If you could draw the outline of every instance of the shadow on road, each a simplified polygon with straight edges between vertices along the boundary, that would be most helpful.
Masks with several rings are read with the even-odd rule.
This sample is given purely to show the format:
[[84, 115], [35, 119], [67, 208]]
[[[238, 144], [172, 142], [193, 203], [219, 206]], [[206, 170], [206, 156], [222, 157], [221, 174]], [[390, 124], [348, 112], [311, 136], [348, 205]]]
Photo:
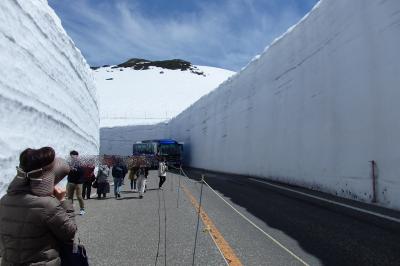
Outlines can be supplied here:
[[139, 192], [135, 191], [120, 191], [121, 194], [136, 194]]
[[[322, 265], [400, 265], [400, 235], [366, 222], [318, 205], [286, 194], [251, 181], [247, 177], [243, 176], [218, 173], [209, 173], [195, 169], [189, 169], [185, 172], [194, 180], [199, 180], [202, 174], [206, 174], [206, 180], [210, 186], [232, 202], [244, 208], [251, 214], [264, 222], [267, 227], [277, 229], [290, 238], [296, 241], [304, 253], [318, 259]], [[237, 219], [242, 219], [239, 215]]]
[[128, 200], [135, 199], [139, 199], [139, 196], [135, 197], [124, 197], [118, 198], [115, 200]]

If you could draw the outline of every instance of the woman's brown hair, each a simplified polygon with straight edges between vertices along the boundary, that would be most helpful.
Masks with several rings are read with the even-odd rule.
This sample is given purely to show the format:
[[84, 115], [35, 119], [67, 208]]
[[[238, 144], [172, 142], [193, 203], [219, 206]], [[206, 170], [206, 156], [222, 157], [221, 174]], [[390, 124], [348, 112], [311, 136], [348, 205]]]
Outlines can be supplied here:
[[20, 155], [20, 167], [26, 172], [28, 172], [34, 170], [39, 169], [53, 162], [55, 158], [55, 152], [53, 148], [49, 147], [43, 147], [39, 149], [34, 149], [28, 148], [23, 151]]

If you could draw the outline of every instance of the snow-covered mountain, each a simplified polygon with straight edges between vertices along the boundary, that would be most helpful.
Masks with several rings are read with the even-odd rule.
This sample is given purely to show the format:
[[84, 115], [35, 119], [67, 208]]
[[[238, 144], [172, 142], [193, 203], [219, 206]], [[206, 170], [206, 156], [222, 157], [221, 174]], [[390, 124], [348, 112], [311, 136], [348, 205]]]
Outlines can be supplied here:
[[222, 82], [235, 73], [231, 71], [214, 67], [200, 66], [195, 66], [186, 61], [180, 60], [152, 61], [140, 59], [131, 59], [126, 62], [116, 66], [93, 67], [94, 71], [95, 82], [98, 89], [100, 112], [100, 127], [109, 127], [131, 125], [145, 125], [154, 124], [169, 120], [177, 115], [201, 97], [219, 86]]
[[27, 147], [36, 148], [44, 146], [53, 146], [58, 156], [64, 157], [69, 154], [69, 150], [75, 149], [84, 154], [98, 154], [99, 144], [99, 118], [96, 91], [91, 70], [80, 52], [75, 46], [62, 27], [59, 18], [44, 0], [16, 0], [12, 1], [0, 1], [0, 129], [0, 195], [2, 195], [11, 179], [15, 176], [15, 168], [18, 164], [19, 153]]

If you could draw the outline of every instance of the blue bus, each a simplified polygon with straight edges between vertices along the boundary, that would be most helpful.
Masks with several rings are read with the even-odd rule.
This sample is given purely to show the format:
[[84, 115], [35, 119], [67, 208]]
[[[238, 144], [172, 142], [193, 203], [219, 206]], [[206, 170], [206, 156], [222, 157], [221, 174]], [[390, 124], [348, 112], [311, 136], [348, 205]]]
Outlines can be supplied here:
[[182, 166], [183, 152], [183, 143], [180, 143], [172, 139], [156, 139], [154, 140], [145, 140], [136, 142], [133, 146], [133, 156], [144, 156], [150, 163], [152, 169], [157, 169], [158, 165], [158, 160], [165, 158], [168, 165], [178, 167]]

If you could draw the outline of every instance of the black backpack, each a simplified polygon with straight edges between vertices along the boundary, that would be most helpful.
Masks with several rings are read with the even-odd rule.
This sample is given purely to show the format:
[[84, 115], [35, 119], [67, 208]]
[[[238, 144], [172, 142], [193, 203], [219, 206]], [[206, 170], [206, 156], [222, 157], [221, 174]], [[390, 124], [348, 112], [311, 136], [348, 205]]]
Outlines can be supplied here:
[[113, 167], [112, 172], [113, 176], [119, 178], [125, 177], [124, 176], [124, 170], [122, 166], [121, 165], [117, 165]]

